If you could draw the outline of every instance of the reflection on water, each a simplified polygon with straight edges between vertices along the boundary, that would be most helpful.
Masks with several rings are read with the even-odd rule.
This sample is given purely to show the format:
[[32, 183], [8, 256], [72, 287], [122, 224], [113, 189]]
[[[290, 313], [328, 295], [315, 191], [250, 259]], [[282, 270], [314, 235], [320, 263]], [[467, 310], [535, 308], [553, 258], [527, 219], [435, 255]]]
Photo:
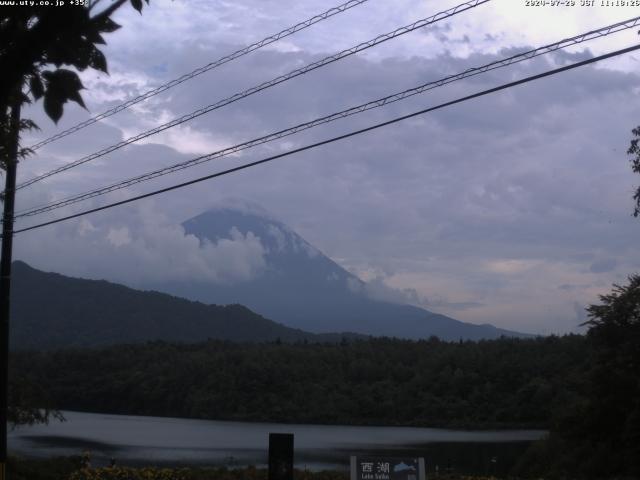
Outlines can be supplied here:
[[127, 416], [64, 412], [67, 422], [19, 428], [9, 433], [9, 448], [12, 453], [31, 457], [46, 457], [78, 454], [84, 450], [91, 450], [95, 465], [107, 464], [110, 458], [115, 458], [121, 464], [221, 465], [236, 466], [251, 465], [264, 466], [267, 462], [268, 436], [269, 432], [295, 433], [295, 463], [297, 468], [317, 470], [324, 469], [347, 469], [350, 454], [380, 454], [396, 456], [422, 456], [426, 459], [428, 471], [452, 469], [464, 473], [500, 473], [506, 471], [526, 449], [530, 442], [541, 437], [546, 432], [534, 430], [472, 431], [400, 427], [364, 427], [228, 422], [170, 418]]

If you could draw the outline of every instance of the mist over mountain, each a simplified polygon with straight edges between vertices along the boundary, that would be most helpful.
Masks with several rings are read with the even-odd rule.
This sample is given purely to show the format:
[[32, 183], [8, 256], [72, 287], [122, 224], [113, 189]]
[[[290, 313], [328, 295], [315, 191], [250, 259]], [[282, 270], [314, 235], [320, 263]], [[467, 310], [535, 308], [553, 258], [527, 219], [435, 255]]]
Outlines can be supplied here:
[[258, 206], [236, 201], [207, 211], [182, 223], [187, 235], [195, 235], [202, 244], [215, 244], [229, 239], [254, 237], [260, 241], [264, 252], [264, 267], [249, 278], [232, 283], [226, 283], [202, 280], [159, 280], [144, 286], [208, 304], [242, 304], [264, 316], [292, 327], [315, 333], [349, 331], [368, 335], [420, 339], [434, 335], [446, 340], [468, 339], [472, 340], [524, 335], [487, 325], [470, 324], [414, 306], [381, 301], [371, 297], [366, 283], [337, 264], [283, 223]]

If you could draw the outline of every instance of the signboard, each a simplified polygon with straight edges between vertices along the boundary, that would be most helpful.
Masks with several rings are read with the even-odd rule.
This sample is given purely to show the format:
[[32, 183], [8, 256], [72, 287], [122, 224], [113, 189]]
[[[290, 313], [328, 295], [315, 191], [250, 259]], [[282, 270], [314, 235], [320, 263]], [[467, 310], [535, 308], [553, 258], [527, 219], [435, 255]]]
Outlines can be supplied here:
[[418, 457], [377, 457], [351, 456], [351, 471], [350, 480], [425, 480], [425, 467], [424, 458]]

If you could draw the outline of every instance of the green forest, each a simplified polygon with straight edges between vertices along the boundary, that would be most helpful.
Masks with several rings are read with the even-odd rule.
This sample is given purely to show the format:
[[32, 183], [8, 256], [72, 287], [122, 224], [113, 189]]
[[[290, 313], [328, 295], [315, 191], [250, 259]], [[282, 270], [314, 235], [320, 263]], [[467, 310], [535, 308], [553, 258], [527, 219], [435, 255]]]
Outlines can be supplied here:
[[323, 344], [295, 343], [241, 344], [217, 341], [189, 345], [159, 342], [96, 349], [12, 354], [12, 374], [27, 378], [49, 392], [54, 407], [81, 411], [255, 421], [478, 427], [548, 427], [552, 413], [579, 396], [585, 361], [585, 339], [579, 336], [541, 338], [532, 340], [506, 339], [494, 341], [445, 343], [435, 339], [416, 342], [388, 339]]

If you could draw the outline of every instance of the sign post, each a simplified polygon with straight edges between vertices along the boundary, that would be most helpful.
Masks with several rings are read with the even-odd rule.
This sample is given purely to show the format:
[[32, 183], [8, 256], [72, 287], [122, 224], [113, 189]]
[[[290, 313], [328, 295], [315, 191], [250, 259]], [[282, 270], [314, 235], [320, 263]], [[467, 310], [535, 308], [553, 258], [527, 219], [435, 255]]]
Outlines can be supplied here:
[[350, 469], [350, 480], [425, 480], [426, 478], [424, 457], [393, 457], [351, 456]]
[[293, 480], [293, 463], [294, 441], [294, 435], [286, 433], [269, 433], [269, 453], [268, 476], [268, 480]]

